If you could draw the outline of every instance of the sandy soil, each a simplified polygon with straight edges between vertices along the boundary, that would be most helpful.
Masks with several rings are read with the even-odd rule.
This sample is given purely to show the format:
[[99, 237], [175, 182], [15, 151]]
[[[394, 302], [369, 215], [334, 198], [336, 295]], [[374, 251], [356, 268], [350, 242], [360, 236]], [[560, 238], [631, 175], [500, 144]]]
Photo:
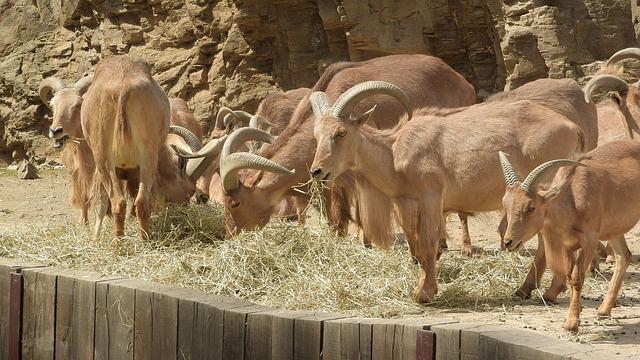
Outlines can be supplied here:
[[[488, 323], [503, 323], [519, 328], [526, 328], [541, 333], [565, 339], [578, 340], [588, 346], [614, 351], [628, 358], [640, 358], [640, 226], [636, 226], [627, 236], [629, 246], [634, 256], [626, 275], [624, 284], [619, 297], [619, 306], [613, 310], [612, 319], [596, 320], [596, 309], [605, 293], [600, 289], [592, 289], [584, 295], [581, 329], [577, 336], [569, 335], [562, 331], [561, 325], [564, 320], [568, 304], [568, 292], [561, 295], [559, 305], [547, 305], [543, 304], [506, 306], [502, 312], [488, 312], [456, 309], [442, 311], [442, 316], [461, 320]], [[49, 170], [41, 172], [42, 179], [32, 180], [21, 180], [16, 177], [14, 172], [0, 168], [0, 229], [46, 222], [62, 224], [79, 219], [79, 211], [68, 206], [68, 176], [64, 170]], [[470, 232], [475, 250], [493, 250], [498, 246], [496, 232], [498, 220], [497, 214], [487, 214], [470, 218]], [[452, 216], [447, 227], [452, 240], [449, 241], [449, 251], [459, 251], [458, 239], [461, 229], [456, 218]], [[603, 262], [601, 266], [602, 276], [610, 278], [613, 270], [612, 266]], [[530, 241], [529, 248], [535, 247], [535, 241]]]

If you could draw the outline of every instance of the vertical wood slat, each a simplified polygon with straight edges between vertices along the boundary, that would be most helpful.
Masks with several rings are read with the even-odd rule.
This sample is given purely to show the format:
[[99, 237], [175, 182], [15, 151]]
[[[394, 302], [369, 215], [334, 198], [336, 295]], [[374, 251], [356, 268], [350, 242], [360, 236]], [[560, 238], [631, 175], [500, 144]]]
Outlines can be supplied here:
[[[41, 264], [34, 263], [5, 258], [0, 258], [0, 360], [8, 359], [10, 355], [19, 354], [21, 348], [15, 349], [15, 345], [20, 346], [20, 329], [10, 328], [10, 316], [19, 314], [11, 311], [10, 306], [12, 299], [12, 286], [16, 286], [13, 282], [17, 280], [11, 274], [20, 273], [21, 269], [42, 267]], [[10, 338], [10, 329], [14, 331], [18, 331], [18, 338]], [[21, 315], [17, 320], [17, 324], [21, 324], [22, 320]], [[9, 353], [9, 349], [13, 349], [13, 353]], [[17, 310], [21, 311], [21, 307]]]
[[96, 323], [96, 283], [119, 279], [117, 277], [105, 276], [95, 273], [67, 270], [55, 272], [57, 276], [56, 307], [56, 315], [55, 354], [57, 359], [94, 359], [94, 331]]
[[304, 360], [321, 360], [322, 344], [322, 337], [324, 321], [338, 319], [348, 317], [344, 315], [323, 313], [319, 313], [309, 316], [295, 319], [294, 328], [294, 358]]
[[107, 283], [100, 283], [96, 284], [96, 311], [95, 346], [94, 359], [97, 360], [133, 359], [134, 331], [134, 311], [135, 293], [134, 289], [123, 286], [117, 286], [122, 282], [127, 280], [117, 280]]
[[425, 330], [418, 330], [416, 337], [416, 360], [436, 360], [436, 334], [433, 332]]
[[8, 331], [6, 335], [5, 341], [9, 341], [6, 345], [8, 360], [17, 360], [21, 359], [21, 346], [22, 324], [22, 312], [23, 290], [23, 277], [21, 273], [13, 272], [10, 275], [10, 281], [9, 308]]
[[295, 344], [294, 338], [295, 332], [295, 323], [297, 319], [312, 316], [315, 312], [307, 311], [279, 311], [272, 316], [271, 330], [272, 328], [271, 339], [271, 358], [273, 359], [294, 360]]
[[55, 315], [56, 285], [57, 277], [53, 272], [57, 269], [42, 268], [40, 269], [25, 269], [23, 272], [24, 286], [23, 309], [22, 319], [23, 323], [22, 356], [26, 359], [53, 359], [55, 346]]
[[244, 359], [247, 345], [246, 339], [247, 333], [247, 318], [249, 314], [258, 313], [270, 310], [269, 308], [263, 306], [251, 304], [251, 305], [232, 306], [224, 310], [223, 341], [223, 359], [236, 359], [240, 360]]

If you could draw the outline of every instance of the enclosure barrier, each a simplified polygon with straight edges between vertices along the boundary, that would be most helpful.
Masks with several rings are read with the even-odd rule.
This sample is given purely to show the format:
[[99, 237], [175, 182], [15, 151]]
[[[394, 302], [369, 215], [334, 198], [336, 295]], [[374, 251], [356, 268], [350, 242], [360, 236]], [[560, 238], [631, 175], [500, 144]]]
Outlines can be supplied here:
[[435, 318], [391, 319], [356, 318], [345, 315], [305, 311], [276, 310], [234, 298], [206, 294], [199, 291], [91, 273], [49, 267], [0, 258], [0, 360], [35, 359], [260, 359], [412, 359], [510, 359], [545, 360], [568, 359], [611, 359], [617, 356], [609, 352], [540, 335], [533, 332], [500, 325], [490, 325]]

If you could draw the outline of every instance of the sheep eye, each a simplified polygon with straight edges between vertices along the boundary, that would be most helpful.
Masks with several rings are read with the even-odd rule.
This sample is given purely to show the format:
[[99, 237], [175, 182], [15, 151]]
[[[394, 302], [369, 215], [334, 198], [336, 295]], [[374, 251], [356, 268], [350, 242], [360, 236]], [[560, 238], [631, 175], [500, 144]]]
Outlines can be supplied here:
[[531, 212], [535, 211], [535, 207], [531, 206], [529, 206], [528, 208], [527, 206], [526, 213], [533, 213]]
[[338, 137], [342, 137], [346, 136], [347, 132], [346, 130], [342, 130], [338, 132], [337, 132], [335, 136]]
[[235, 201], [232, 200], [230, 203], [231, 207], [234, 208], [238, 207], [240, 204], [239, 202]]

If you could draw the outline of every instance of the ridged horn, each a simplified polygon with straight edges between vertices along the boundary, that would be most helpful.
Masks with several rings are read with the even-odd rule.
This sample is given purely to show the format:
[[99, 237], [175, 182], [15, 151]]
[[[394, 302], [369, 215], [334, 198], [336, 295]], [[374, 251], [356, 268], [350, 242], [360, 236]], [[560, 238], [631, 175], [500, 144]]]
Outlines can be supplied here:
[[315, 118], [320, 119], [332, 106], [332, 104], [325, 92], [320, 91], [316, 91], [311, 94], [309, 98]]
[[227, 134], [221, 137], [210, 141], [202, 147], [198, 153], [193, 155], [198, 155], [197, 158], [182, 156], [182, 157], [190, 159], [187, 163], [186, 168], [186, 173], [194, 183], [204, 172], [218, 157], [222, 149], [223, 145], [227, 139]]
[[542, 177], [545, 173], [551, 169], [562, 166], [577, 165], [585, 165], [577, 161], [566, 159], [558, 159], [546, 162], [538, 166], [532, 170], [522, 183], [522, 188], [528, 193], [535, 191], [537, 184], [541, 181]]
[[410, 100], [407, 94], [400, 88], [388, 82], [380, 81], [368, 81], [354, 86], [342, 94], [336, 101], [331, 110], [332, 117], [341, 118], [345, 118], [349, 116], [357, 104], [364, 99], [370, 96], [381, 94], [392, 96], [398, 100], [405, 108], [408, 114], [408, 118], [410, 119], [412, 115], [412, 109]]
[[63, 81], [57, 77], [50, 77], [45, 79], [40, 83], [39, 90], [39, 95], [42, 102], [48, 107], [50, 107], [49, 100], [49, 94], [53, 92], [54, 93], [66, 87]]
[[622, 60], [629, 58], [640, 60], [640, 48], [626, 48], [624, 49], [619, 51], [612, 55], [607, 61], [605, 65], [606, 66], [614, 64]]
[[265, 158], [258, 155], [245, 152], [240, 152], [228, 155], [221, 160], [220, 169], [221, 178], [224, 191], [228, 192], [238, 187], [238, 172], [243, 169], [252, 169], [266, 171], [278, 174], [294, 174], [296, 170], [289, 170], [273, 161]]
[[80, 95], [82, 95], [87, 91], [91, 84], [93, 79], [93, 74], [90, 74], [86, 76], [77, 81], [74, 85], [74, 88], [78, 91]]
[[193, 133], [188, 129], [184, 127], [175, 125], [170, 125], [169, 129], [169, 133], [178, 135], [182, 137], [187, 143], [190, 147], [192, 152], [197, 152], [202, 149], [203, 145], [202, 144], [194, 133]]
[[224, 118], [229, 114], [233, 114], [233, 110], [230, 109], [230, 108], [222, 106], [219, 110], [216, 116], [215, 127], [215, 128], [220, 129], [224, 129]]
[[234, 123], [240, 123], [243, 125], [241, 126], [246, 126], [250, 123], [250, 119], [251, 119], [253, 115], [247, 112], [239, 110], [236, 110], [229, 114], [225, 115], [224, 119], [223, 117], [223, 122], [225, 127], [229, 126], [229, 124]]
[[273, 125], [262, 116], [257, 114], [256, 114], [251, 117], [251, 118], [249, 122], [249, 127], [254, 128], [259, 128], [260, 126], [261, 125], [269, 127], [273, 127]]
[[236, 152], [240, 146], [249, 141], [257, 141], [269, 143], [273, 142], [276, 138], [265, 131], [257, 128], [245, 127], [236, 130], [230, 135], [224, 146], [222, 150], [221, 159], [231, 154]]
[[499, 150], [499, 157], [502, 170], [505, 180], [506, 186], [509, 187], [513, 186], [516, 183], [521, 181], [518, 176], [508, 158], [507, 154]]
[[250, 140], [271, 143], [275, 138], [263, 130], [249, 127], [244, 127], [233, 132], [223, 146], [220, 162], [220, 176], [223, 184], [223, 188], [226, 193], [238, 187], [238, 172], [243, 169], [251, 169], [262, 170], [280, 174], [294, 174], [293, 170], [289, 170], [271, 160], [262, 157], [257, 155], [245, 152], [235, 153], [240, 146]]
[[584, 98], [587, 103], [589, 103], [594, 93], [601, 88], [612, 89], [616, 90], [622, 97], [626, 97], [628, 90], [628, 84], [622, 79], [614, 75], [605, 74], [595, 76], [585, 85], [584, 90]]

